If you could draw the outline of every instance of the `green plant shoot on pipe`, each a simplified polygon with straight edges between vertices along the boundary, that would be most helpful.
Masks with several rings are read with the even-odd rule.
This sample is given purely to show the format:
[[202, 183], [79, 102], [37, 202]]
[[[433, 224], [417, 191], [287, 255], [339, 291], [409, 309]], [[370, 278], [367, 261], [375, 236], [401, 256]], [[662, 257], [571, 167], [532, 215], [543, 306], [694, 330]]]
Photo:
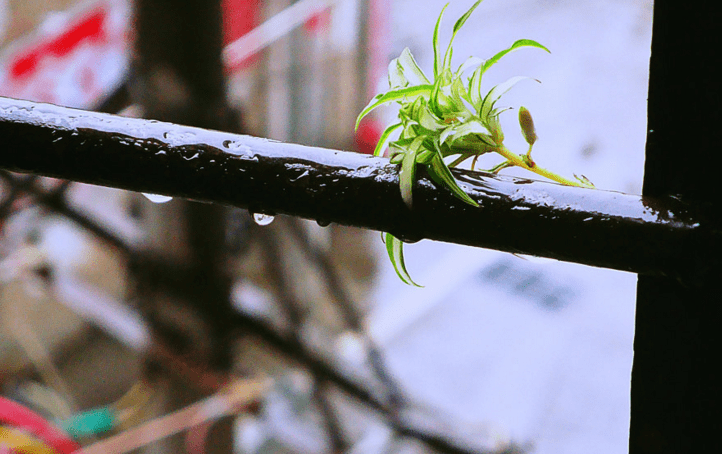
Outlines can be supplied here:
[[[478, 0], [454, 24], [451, 38], [445, 52], [441, 53], [438, 41], [439, 29], [447, 3], [442, 9], [435, 26], [432, 40], [434, 57], [433, 76], [430, 80], [420, 68], [408, 48], [404, 49], [399, 57], [390, 62], [388, 70], [389, 90], [374, 97], [357, 118], [356, 129], [364, 117], [377, 107], [394, 102], [399, 103], [398, 123], [393, 124], [384, 130], [374, 151], [374, 156], [380, 156], [388, 144], [390, 163], [400, 164], [399, 180], [401, 196], [408, 208], [412, 209], [412, 191], [417, 165], [423, 165], [436, 185], [448, 189], [456, 197], [473, 206], [479, 205], [460, 188], [449, 169], [471, 158], [472, 171], [479, 156], [489, 153], [497, 153], [504, 160], [487, 171], [493, 173], [512, 166], [520, 167], [561, 184], [584, 187], [594, 187], [585, 177], [578, 177], [574, 180], [568, 179], [537, 165], [530, 154], [537, 137], [532, 117], [525, 107], [519, 107], [519, 122], [522, 134], [529, 146], [525, 154], [513, 153], [504, 144], [504, 136], [498, 116], [509, 108], [496, 107], [501, 96], [522, 80], [536, 80], [522, 76], [517, 76], [495, 86], [484, 94], [481, 87], [483, 74], [508, 53], [524, 47], [533, 47], [549, 52], [547, 48], [532, 39], [521, 39], [486, 60], [471, 56], [453, 72], [451, 65], [454, 37], [482, 0]], [[404, 263], [403, 242], [388, 232], [383, 235], [389, 257], [400, 279], [407, 284], [418, 286], [411, 278]], [[470, 77], [465, 74], [473, 69]]]

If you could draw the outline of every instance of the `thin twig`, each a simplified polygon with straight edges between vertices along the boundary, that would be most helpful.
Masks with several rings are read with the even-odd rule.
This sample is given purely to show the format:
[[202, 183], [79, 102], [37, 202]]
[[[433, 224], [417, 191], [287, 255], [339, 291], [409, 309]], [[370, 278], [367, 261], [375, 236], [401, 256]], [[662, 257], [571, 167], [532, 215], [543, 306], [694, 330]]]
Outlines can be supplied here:
[[[282, 304], [291, 323], [291, 334], [293, 341], [300, 345], [304, 344], [299, 335], [303, 318], [300, 309], [300, 303], [291, 290], [282, 265], [281, 254], [277, 243], [272, 236], [272, 231], [268, 229], [257, 229], [266, 254], [269, 259], [267, 264], [270, 268], [270, 277], [273, 282], [277, 300]], [[339, 454], [345, 452], [349, 445], [342, 431], [338, 420], [330, 403], [323, 392], [324, 380], [314, 376], [315, 380], [313, 395], [319, 406], [334, 454]], [[293, 219], [289, 222], [292, 233], [297, 234], [298, 224], [297, 220]], [[297, 238], [299, 243], [305, 248], [308, 244], [308, 238]]]
[[319, 406], [320, 410], [323, 415], [333, 454], [341, 454], [345, 452], [349, 449], [350, 445], [346, 438], [340, 421], [327, 394], [326, 385], [325, 381], [321, 380], [317, 380], [314, 387], [313, 395]]
[[65, 195], [70, 183], [65, 181], [60, 187], [49, 193], [44, 191], [39, 188], [29, 179], [21, 179], [12, 175], [10, 172], [0, 169], [0, 177], [14, 188], [13, 194], [17, 194], [17, 191], [27, 193], [32, 196], [39, 205], [46, 207], [65, 217], [89, 232], [123, 252], [128, 253], [132, 252], [132, 247], [125, 241], [82, 212], [71, 207], [65, 199]]
[[362, 322], [362, 318], [347, 288], [342, 282], [337, 270], [326, 253], [312, 243], [298, 222], [293, 222], [290, 229], [296, 240], [304, 249], [306, 253], [322, 270], [330, 293], [340, 310], [347, 325], [365, 340], [372, 370], [384, 387], [391, 406], [397, 409], [404, 403], [404, 398], [398, 384], [385, 367], [383, 356], [380, 349], [365, 331]]
[[25, 318], [17, 304], [10, 304], [9, 328], [29, 359], [36, 369], [45, 384], [60, 394], [62, 397], [64, 405], [57, 408], [63, 413], [58, 415], [62, 418], [68, 418], [79, 408], [75, 402], [69, 387], [63, 378], [60, 372], [53, 362], [49, 352]]
[[[301, 305], [294, 293], [290, 290], [290, 286], [282, 264], [282, 258], [277, 239], [273, 237], [274, 233], [271, 229], [263, 228], [256, 228], [255, 231], [264, 249], [265, 255], [267, 259], [266, 263], [270, 271], [267, 275], [271, 280], [276, 299], [283, 307], [292, 327], [291, 334], [297, 342], [302, 342], [298, 336], [303, 320], [303, 315], [300, 309]], [[251, 227], [257, 227], [253, 223]]]
[[84, 448], [77, 454], [123, 454], [208, 421], [212, 421], [233, 413], [259, 399], [266, 393], [270, 385], [268, 380], [250, 379], [237, 382], [231, 387], [198, 402], [177, 411], [155, 419], [94, 444]]
[[234, 321], [240, 335], [254, 335], [261, 339], [269, 346], [301, 363], [318, 379], [328, 381], [350, 396], [381, 416], [393, 430], [400, 434], [414, 438], [442, 453], [451, 454], [481, 454], [462, 446], [452, 438], [429, 433], [398, 418], [395, 409], [388, 404], [379, 399], [361, 383], [345, 376], [334, 367], [310, 352], [303, 344], [291, 341], [279, 333], [267, 323], [241, 313], [237, 313]]

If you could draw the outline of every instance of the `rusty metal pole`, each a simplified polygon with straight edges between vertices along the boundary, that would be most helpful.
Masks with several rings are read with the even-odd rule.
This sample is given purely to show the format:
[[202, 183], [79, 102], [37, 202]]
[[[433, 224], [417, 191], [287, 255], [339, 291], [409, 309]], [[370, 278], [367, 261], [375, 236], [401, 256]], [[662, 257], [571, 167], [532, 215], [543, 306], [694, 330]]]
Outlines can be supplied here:
[[[634, 363], [632, 375], [630, 449], [631, 454], [714, 452], [722, 452], [719, 411], [722, 406], [722, 389], [718, 364], [722, 347], [722, 300], [719, 289], [719, 278], [722, 274], [720, 262], [709, 261], [704, 272], [709, 277], [691, 286], [689, 279], [674, 279], [666, 277], [640, 276], [638, 282]], [[719, 220], [722, 209], [719, 173], [722, 165], [719, 136], [722, 114], [719, 105], [722, 93], [717, 67], [713, 62], [718, 60], [719, 25], [722, 15], [714, 3], [698, 0], [682, 3], [670, 0], [656, 0], [654, 6], [654, 18], [648, 108], [648, 131], [643, 194], [658, 197], [673, 195], [690, 202], [708, 202]], [[698, 253], [705, 251], [705, 245], [700, 245]]]

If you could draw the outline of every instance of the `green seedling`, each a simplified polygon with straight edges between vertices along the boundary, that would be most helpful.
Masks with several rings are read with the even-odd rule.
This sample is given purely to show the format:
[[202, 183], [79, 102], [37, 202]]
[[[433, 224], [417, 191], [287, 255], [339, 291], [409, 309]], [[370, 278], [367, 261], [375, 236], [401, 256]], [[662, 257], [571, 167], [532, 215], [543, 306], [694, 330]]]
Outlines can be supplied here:
[[[356, 128], [364, 117], [378, 107], [392, 103], [399, 103], [398, 122], [385, 129], [374, 151], [375, 156], [381, 155], [388, 145], [390, 162], [400, 165], [399, 177], [401, 197], [408, 208], [412, 209], [412, 190], [416, 177], [416, 165], [423, 165], [436, 185], [449, 190], [456, 197], [472, 206], [479, 206], [457, 183], [449, 169], [470, 159], [473, 171], [479, 156], [495, 152], [504, 160], [487, 171], [495, 174], [504, 168], [517, 166], [561, 184], [584, 187], [594, 187], [586, 178], [568, 179], [541, 167], [532, 159], [531, 152], [537, 137], [530, 111], [523, 107], [519, 107], [519, 122], [522, 134], [529, 146], [525, 154], [511, 152], [504, 144], [504, 136], [499, 120], [500, 114], [511, 108], [497, 107], [499, 98], [522, 80], [536, 80], [522, 76], [517, 76], [495, 86], [484, 94], [481, 87], [483, 74], [507, 54], [525, 47], [537, 48], [549, 52], [547, 48], [532, 39], [521, 39], [486, 60], [471, 56], [453, 72], [451, 65], [454, 38], [482, 0], [478, 0], [455, 23], [450, 41], [445, 52], [441, 53], [438, 40], [440, 24], [447, 5], [442, 9], [435, 26], [432, 40], [434, 57], [433, 78], [429, 79], [420, 68], [408, 48], [404, 49], [399, 57], [391, 61], [388, 71], [389, 90], [374, 97], [357, 117]], [[411, 278], [404, 264], [403, 241], [386, 232], [384, 237], [389, 257], [400, 279], [408, 284], [419, 286]]]

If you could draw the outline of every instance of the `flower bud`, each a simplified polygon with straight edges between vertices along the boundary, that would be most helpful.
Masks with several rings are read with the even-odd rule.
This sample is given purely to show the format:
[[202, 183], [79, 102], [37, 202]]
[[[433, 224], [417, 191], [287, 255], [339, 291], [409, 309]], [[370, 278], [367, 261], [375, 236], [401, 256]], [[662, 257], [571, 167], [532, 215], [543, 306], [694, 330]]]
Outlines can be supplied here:
[[536, 142], [537, 138], [533, 121], [532, 117], [530, 113], [524, 106], [519, 108], [519, 123], [521, 127], [522, 133], [527, 143], [531, 146]]

